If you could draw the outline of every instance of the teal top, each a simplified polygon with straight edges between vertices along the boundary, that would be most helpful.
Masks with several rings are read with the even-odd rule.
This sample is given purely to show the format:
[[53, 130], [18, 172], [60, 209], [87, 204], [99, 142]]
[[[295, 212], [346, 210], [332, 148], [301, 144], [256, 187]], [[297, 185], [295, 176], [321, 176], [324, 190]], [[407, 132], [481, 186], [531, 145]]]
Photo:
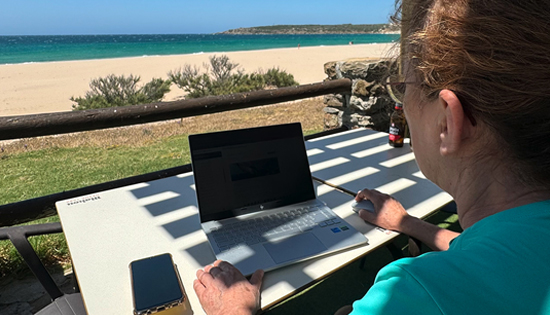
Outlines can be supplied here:
[[406, 258], [395, 261], [383, 268], [378, 274], [374, 284], [364, 297], [353, 304], [353, 315], [366, 314], [550, 314], [550, 200], [506, 210], [480, 220], [452, 241], [447, 251], [427, 253], [416, 258]]

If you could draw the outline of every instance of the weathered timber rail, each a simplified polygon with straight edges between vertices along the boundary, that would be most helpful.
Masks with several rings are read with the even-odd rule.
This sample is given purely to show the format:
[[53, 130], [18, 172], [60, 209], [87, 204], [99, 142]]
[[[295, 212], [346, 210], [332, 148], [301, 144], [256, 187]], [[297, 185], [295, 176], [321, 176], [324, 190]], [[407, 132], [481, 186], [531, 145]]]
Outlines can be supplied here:
[[351, 82], [348, 78], [326, 82], [269, 90], [258, 91], [228, 95], [159, 103], [89, 110], [17, 116], [0, 117], [0, 140], [16, 139], [59, 134], [117, 127], [207, 114], [252, 107], [319, 96], [332, 93], [348, 92], [351, 88]]
[[[340, 79], [326, 82], [272, 90], [243, 93], [214, 97], [150, 104], [92, 110], [17, 116], [0, 117], [0, 140], [4, 140], [43, 136], [124, 126], [213, 113], [259, 106], [335, 93], [342, 93], [350, 91], [352, 82], [348, 79]], [[56, 214], [55, 202], [66, 199], [142, 182], [164, 178], [191, 171], [191, 166], [189, 164], [81, 188], [17, 202], [0, 206], [0, 226], [7, 226], [31, 221]], [[342, 128], [307, 136], [305, 140], [341, 131], [346, 128]]]

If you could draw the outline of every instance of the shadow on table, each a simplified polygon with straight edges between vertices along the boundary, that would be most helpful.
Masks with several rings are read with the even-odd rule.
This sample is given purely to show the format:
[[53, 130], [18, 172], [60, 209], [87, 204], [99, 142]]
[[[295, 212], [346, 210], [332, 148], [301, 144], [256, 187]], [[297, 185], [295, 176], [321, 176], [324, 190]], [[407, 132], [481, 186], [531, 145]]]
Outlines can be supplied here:
[[[377, 189], [390, 194], [402, 203], [404, 207], [408, 209], [441, 193], [441, 189], [427, 179], [421, 174], [408, 144], [406, 144], [401, 148], [394, 148], [388, 145], [387, 135], [376, 131], [359, 129], [350, 133], [332, 135], [326, 138], [306, 142], [308, 153], [313, 176], [333, 185], [337, 185], [355, 193], [364, 188]], [[378, 187], [372, 183], [388, 183]]]
[[[131, 192], [148, 212], [153, 217], [170, 217], [169, 221], [159, 226], [175, 240], [182, 238], [194, 233], [201, 231], [199, 216], [197, 212], [197, 208], [193, 178], [190, 172], [181, 175], [161, 180], [147, 183], [147, 186], [141, 186], [131, 190]], [[182, 248], [182, 250], [188, 253], [199, 265], [204, 266], [213, 262], [216, 258], [210, 246], [206, 240], [191, 246]], [[330, 191], [322, 198], [329, 201], [327, 206], [334, 208], [350, 201], [353, 197], [336, 191]], [[310, 276], [303, 273], [284, 280], [293, 286], [298, 287], [312, 280]], [[316, 186], [320, 185], [316, 182]]]
[[[160, 180], [148, 182], [146, 186], [141, 187], [131, 190], [132, 194], [139, 200], [154, 200], [142, 206], [154, 217], [170, 215], [170, 221], [160, 225], [164, 230], [172, 239], [176, 240], [194, 233], [201, 231], [200, 220], [197, 210], [197, 206], [192, 173], [186, 173], [180, 175], [167, 178]], [[203, 266], [211, 263], [216, 259], [209, 244], [205, 241], [193, 246], [184, 249], [199, 265]], [[178, 213], [172, 216], [171, 213]], [[156, 196], [160, 197], [155, 199]]]

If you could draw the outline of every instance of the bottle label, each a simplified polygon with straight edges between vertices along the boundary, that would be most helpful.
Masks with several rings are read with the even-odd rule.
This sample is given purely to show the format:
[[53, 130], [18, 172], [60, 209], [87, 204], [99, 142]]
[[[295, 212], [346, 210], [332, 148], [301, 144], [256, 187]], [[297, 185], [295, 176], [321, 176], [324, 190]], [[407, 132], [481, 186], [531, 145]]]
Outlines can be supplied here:
[[389, 136], [389, 140], [397, 142], [398, 141], [401, 139], [401, 136], [397, 135], [390, 134]]
[[391, 125], [389, 129], [389, 140], [393, 142], [401, 142], [403, 138], [400, 134], [401, 131], [400, 128], [394, 126], [396, 125]]
[[389, 134], [391, 135], [398, 136], [399, 138], [400, 129], [394, 126], [390, 126], [389, 130]]

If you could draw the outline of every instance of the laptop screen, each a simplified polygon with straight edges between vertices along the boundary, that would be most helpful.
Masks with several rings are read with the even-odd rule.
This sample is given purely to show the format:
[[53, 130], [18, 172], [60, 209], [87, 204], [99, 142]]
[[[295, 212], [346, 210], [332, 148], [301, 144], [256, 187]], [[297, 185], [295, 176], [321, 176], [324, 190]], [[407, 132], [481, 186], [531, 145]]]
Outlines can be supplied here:
[[195, 135], [189, 136], [189, 141], [198, 203], [201, 222], [206, 222], [288, 205], [313, 199], [315, 195], [300, 123], [289, 124]]

